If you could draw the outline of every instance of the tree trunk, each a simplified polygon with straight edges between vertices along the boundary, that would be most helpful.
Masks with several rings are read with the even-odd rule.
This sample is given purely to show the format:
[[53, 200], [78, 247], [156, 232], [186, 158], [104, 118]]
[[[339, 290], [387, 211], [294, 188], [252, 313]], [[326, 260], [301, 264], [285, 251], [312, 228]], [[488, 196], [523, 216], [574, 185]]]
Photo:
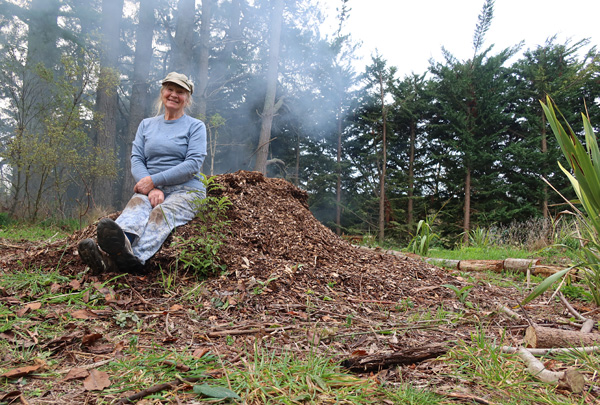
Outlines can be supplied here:
[[464, 211], [464, 215], [463, 228], [464, 232], [463, 239], [465, 246], [468, 246], [469, 242], [470, 222], [470, 213], [471, 207], [470, 209], [471, 195], [471, 171], [470, 167], [466, 167], [465, 184], [465, 190]]
[[340, 103], [338, 112], [337, 133], [338, 137], [337, 142], [337, 155], [336, 159], [337, 165], [337, 173], [336, 196], [336, 233], [339, 237], [341, 234], [341, 163], [342, 141], [342, 125], [343, 107], [340, 99]]
[[278, 108], [275, 104], [277, 86], [279, 55], [280, 41], [283, 18], [284, 0], [274, 0], [274, 8], [272, 13], [271, 26], [269, 55], [265, 99], [262, 115], [261, 129], [257, 148], [256, 159], [254, 170], [266, 174], [266, 164], [268, 157], [271, 135], [272, 122], [275, 114]]
[[[546, 118], [543, 110], [541, 116], [542, 120], [541, 141], [541, 150], [544, 155], [547, 153], [547, 132]], [[548, 185], [544, 182], [542, 186], [543, 188], [543, 192], [542, 211], [544, 219], [548, 219], [549, 215], [548, 198]], [[545, 177], [547, 174], [545, 161], [543, 169], [542, 167], [542, 172]]]
[[132, 145], [139, 124], [146, 114], [146, 107], [148, 104], [148, 94], [149, 84], [148, 79], [151, 65], [153, 33], [155, 25], [154, 11], [157, 5], [157, 0], [147, 0], [140, 2], [139, 17], [139, 23], [136, 32], [136, 43], [134, 60], [133, 81], [130, 103], [130, 109], [128, 127], [126, 134], [125, 145], [127, 152], [125, 159], [125, 169], [121, 198], [121, 203], [128, 201], [132, 194], [135, 183], [131, 171], [131, 162], [130, 158]]
[[[101, 67], [97, 90], [96, 109], [96, 116], [98, 128], [96, 142], [98, 148], [109, 153], [115, 153], [116, 145], [116, 133], [117, 129], [116, 122], [117, 104], [118, 72], [117, 68], [119, 55], [120, 33], [120, 25], [124, 0], [102, 0], [102, 32]], [[106, 209], [113, 209], [113, 199], [116, 193], [113, 181], [105, 177], [98, 177], [95, 182], [92, 190], [95, 204]]]
[[175, 32], [175, 36], [171, 38], [171, 47], [172, 57], [169, 66], [169, 71], [176, 71], [191, 76], [192, 70], [192, 53], [194, 38], [195, 0], [179, 0], [177, 4], [177, 18]]
[[206, 92], [209, 74], [209, 60], [210, 38], [210, 25], [212, 10], [213, 0], [202, 0], [201, 17], [199, 54], [198, 57], [198, 79], [195, 86], [195, 97], [197, 100], [197, 106], [196, 113], [198, 117], [204, 120], [208, 120], [207, 113], [207, 96]]
[[387, 124], [386, 119], [385, 96], [383, 78], [383, 73], [379, 72], [380, 95], [382, 107], [382, 167], [380, 181], [380, 190], [379, 213], [379, 224], [378, 235], [379, 243], [383, 245], [385, 234], [385, 183], [386, 177], [387, 155], [387, 147], [386, 130]]
[[414, 161], [415, 153], [416, 131], [416, 126], [415, 122], [411, 119], [410, 128], [410, 143], [409, 160], [408, 183], [408, 198], [407, 217], [407, 221], [409, 229], [412, 229], [413, 223], [413, 219], [414, 177]]

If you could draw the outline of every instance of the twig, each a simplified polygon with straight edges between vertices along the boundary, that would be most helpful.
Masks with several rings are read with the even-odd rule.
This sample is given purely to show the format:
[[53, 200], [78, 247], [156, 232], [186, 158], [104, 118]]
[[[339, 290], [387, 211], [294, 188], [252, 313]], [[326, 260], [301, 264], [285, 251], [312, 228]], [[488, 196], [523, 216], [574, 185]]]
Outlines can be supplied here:
[[[114, 358], [110, 358], [108, 359], [89, 364], [81, 366], [77, 366], [76, 368], [84, 369], [86, 370], [96, 368], [111, 362], [112, 361], [114, 361]], [[71, 368], [58, 371], [57, 373], [62, 374], [68, 373], [73, 367], [71, 367]]]
[[193, 383], [199, 381], [206, 377], [191, 377], [189, 378], [183, 378], [172, 381], [167, 383], [159, 384], [150, 387], [144, 390], [137, 393], [121, 399], [114, 404], [117, 405], [130, 404], [137, 400], [145, 397], [152, 394], [163, 391], [163, 390], [175, 388], [177, 386], [186, 383]]
[[575, 317], [581, 321], [586, 321], [586, 318], [581, 315], [578, 311], [574, 309], [561, 292], [560, 293], [559, 291], [558, 296], [560, 300], [565, 306], [570, 313]]
[[523, 316], [513, 311], [509, 308], [504, 305], [498, 303], [495, 305], [495, 309], [505, 313], [511, 317], [514, 318], [521, 320], [523, 320]]
[[207, 335], [210, 338], [215, 338], [225, 336], [233, 335], [237, 335], [254, 334], [263, 332], [272, 333], [279, 331], [292, 329], [296, 329], [295, 324], [290, 326], [274, 328], [272, 330], [268, 330], [264, 328], [257, 328], [241, 330], [231, 330], [208, 332]]
[[435, 393], [441, 396], [445, 396], [447, 397], [461, 399], [475, 402], [476, 403], [487, 405], [491, 405], [492, 403], [482, 398], [467, 394], [454, 393], [450, 393], [438, 391], [435, 391]]
[[165, 330], [167, 335], [168, 335], [171, 339], [172, 335], [169, 330], [170, 329], [169, 322], [169, 313], [167, 312], [165, 319]]
[[593, 329], [595, 322], [593, 319], [589, 319], [584, 317], [574, 308], [571, 305], [566, 299], [562, 293], [558, 291], [558, 296], [560, 300], [565, 306], [570, 313], [575, 317], [581, 321], [584, 321], [580, 331], [583, 333], [590, 333]]
[[563, 348], [519, 348], [507, 346], [501, 346], [500, 349], [503, 353], [509, 354], [513, 354], [517, 352], [521, 349], [525, 349], [533, 355], [537, 355], [542, 356], [550, 354], [563, 353], [584, 353], [588, 354], [598, 352], [600, 352], [600, 346], [575, 347]]

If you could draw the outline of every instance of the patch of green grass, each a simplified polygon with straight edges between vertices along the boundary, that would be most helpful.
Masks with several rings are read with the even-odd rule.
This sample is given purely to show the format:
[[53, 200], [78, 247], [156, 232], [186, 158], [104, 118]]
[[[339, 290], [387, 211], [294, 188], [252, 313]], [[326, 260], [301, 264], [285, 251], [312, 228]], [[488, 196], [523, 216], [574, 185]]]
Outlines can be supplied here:
[[19, 221], [8, 221], [0, 225], [0, 238], [18, 241], [21, 240], [50, 242], [62, 239], [72, 234], [75, 230], [79, 229], [77, 220], [55, 220], [49, 219], [40, 222], [34, 223]]
[[[481, 329], [471, 335], [471, 341], [459, 341], [457, 345], [442, 358], [452, 371], [448, 377], [457, 379], [457, 383], [461, 381], [469, 381], [473, 390], [472, 394], [495, 403], [510, 405], [518, 405], [527, 403], [546, 404], [568, 404], [583, 403], [582, 397], [578, 395], [571, 395], [559, 390], [553, 385], [541, 382], [528, 373], [525, 364], [514, 354], [505, 354], [500, 351], [500, 345], [486, 337]], [[583, 355], [589, 357], [585, 368], [590, 370], [590, 376], [598, 366], [597, 355]], [[570, 358], [569, 363], [574, 364], [574, 360]], [[579, 357], [579, 364], [583, 357]]]
[[306, 359], [300, 359], [290, 352], [269, 351], [263, 348], [255, 348], [255, 352], [250, 361], [246, 361], [245, 370], [238, 370], [228, 373], [227, 378], [230, 382], [233, 390], [243, 397], [246, 403], [282, 404], [301, 403], [315, 404], [326, 403], [353, 403], [360, 404], [381, 403], [383, 393], [373, 381], [362, 379], [343, 372], [330, 358], [309, 354]]
[[[118, 394], [130, 391], [139, 391], [154, 385], [173, 381], [180, 377], [187, 378], [200, 378], [199, 384], [208, 381], [214, 381], [207, 372], [221, 367], [216, 356], [207, 354], [198, 359], [190, 355], [191, 351], [180, 352], [157, 345], [138, 351], [137, 342], [130, 339], [130, 350], [135, 352], [135, 356], [127, 356], [122, 359], [111, 362], [101, 369], [111, 375], [111, 387], [104, 390], [102, 394], [122, 396]], [[169, 390], [162, 393], [158, 393], [151, 397], [160, 399], [162, 395], [169, 395]]]
[[465, 247], [453, 250], [448, 250], [436, 248], [429, 249], [428, 257], [452, 260], [503, 260], [507, 258], [530, 258], [532, 254], [526, 250], [506, 247], [498, 247], [489, 246], [485, 247]]
[[0, 279], [0, 286], [5, 288], [9, 293], [14, 292], [19, 292], [22, 296], [35, 297], [47, 292], [52, 284], [67, 284], [71, 281], [69, 278], [60, 274], [58, 270], [47, 271], [37, 268], [33, 268], [15, 272], [5, 273]]

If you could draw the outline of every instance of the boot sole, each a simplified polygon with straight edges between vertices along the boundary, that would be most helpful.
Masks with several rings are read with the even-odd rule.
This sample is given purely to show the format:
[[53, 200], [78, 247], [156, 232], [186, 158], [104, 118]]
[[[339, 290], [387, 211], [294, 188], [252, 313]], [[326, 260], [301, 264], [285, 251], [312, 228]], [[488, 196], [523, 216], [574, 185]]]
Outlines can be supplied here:
[[96, 244], [93, 240], [88, 238], [83, 240], [79, 242], [78, 247], [78, 251], [81, 259], [91, 270], [93, 274], [102, 274], [105, 270], [105, 265], [100, 252]]
[[139, 259], [129, 252], [126, 247], [125, 234], [119, 225], [114, 221], [108, 218], [103, 218], [98, 222], [97, 230], [98, 244], [102, 250], [108, 254], [114, 261], [119, 270], [129, 272], [142, 272], [143, 266]]

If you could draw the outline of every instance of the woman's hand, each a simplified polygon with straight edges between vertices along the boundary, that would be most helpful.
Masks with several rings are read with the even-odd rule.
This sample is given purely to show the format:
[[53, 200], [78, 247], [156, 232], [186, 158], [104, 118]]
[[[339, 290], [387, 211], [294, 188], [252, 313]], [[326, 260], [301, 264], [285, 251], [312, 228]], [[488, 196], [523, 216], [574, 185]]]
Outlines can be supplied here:
[[152, 191], [155, 187], [153, 182], [150, 176], [146, 176], [137, 182], [137, 183], [134, 187], [134, 193], [138, 193], [146, 195], [149, 195], [150, 191]]
[[156, 188], [155, 188], [148, 193], [148, 197], [153, 208], [165, 201], [164, 200], [164, 193], [160, 190]]

